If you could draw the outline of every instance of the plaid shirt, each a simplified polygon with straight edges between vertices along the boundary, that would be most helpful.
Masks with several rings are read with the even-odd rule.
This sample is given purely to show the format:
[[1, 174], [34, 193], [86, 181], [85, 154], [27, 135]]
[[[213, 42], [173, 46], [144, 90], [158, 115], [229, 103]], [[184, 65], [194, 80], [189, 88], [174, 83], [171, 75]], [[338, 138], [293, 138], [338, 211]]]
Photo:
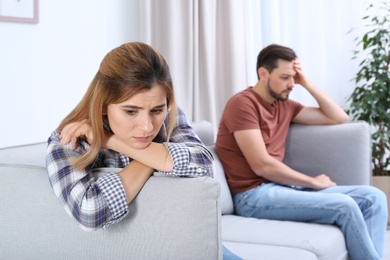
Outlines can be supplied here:
[[[53, 132], [49, 138], [46, 159], [47, 168], [50, 182], [56, 195], [68, 214], [74, 218], [84, 230], [94, 230], [106, 227], [123, 219], [128, 213], [128, 206], [124, 188], [117, 172], [123, 168], [132, 160], [120, 153], [107, 149], [100, 149], [98, 156], [92, 164], [82, 171], [78, 171], [71, 165], [70, 160], [81, 155], [90, 147], [88, 143], [79, 138], [76, 150], [72, 150], [71, 144], [59, 145], [59, 132]], [[172, 158], [174, 165], [172, 172], [162, 172], [162, 174], [174, 176], [183, 176], [187, 177], [208, 176], [212, 177], [212, 164], [213, 158], [210, 152], [193, 131], [182, 111], [178, 108], [178, 113], [170, 142], [166, 142], [166, 121], [153, 142], [163, 143], [167, 148]]]

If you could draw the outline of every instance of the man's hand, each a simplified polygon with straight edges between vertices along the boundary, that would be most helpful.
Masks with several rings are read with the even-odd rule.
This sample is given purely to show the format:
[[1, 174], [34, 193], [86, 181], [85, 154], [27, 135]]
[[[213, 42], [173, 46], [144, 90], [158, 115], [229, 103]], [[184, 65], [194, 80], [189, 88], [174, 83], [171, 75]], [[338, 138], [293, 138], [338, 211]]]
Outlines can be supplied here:
[[302, 70], [302, 67], [300, 61], [297, 59], [296, 58], [293, 62], [293, 65], [296, 72], [295, 77], [294, 75], [294, 80], [296, 84], [300, 84], [301, 86], [305, 87], [309, 84], [309, 80], [307, 78], [304, 74]]
[[293, 65], [296, 72], [294, 79], [295, 83], [299, 84], [307, 90], [317, 102], [319, 107], [315, 107], [305, 106], [297, 115], [293, 120], [293, 122], [304, 124], [339, 124], [344, 123], [348, 121], [348, 116], [343, 109], [327, 95], [319, 89], [306, 77], [302, 71], [302, 67], [298, 59], [293, 60]]
[[65, 126], [62, 130], [60, 136], [61, 142], [60, 140], [60, 145], [64, 145], [69, 143], [70, 141], [72, 144], [72, 149], [76, 149], [76, 146], [78, 138], [84, 138], [90, 145], [93, 140], [93, 135], [91, 126], [89, 120], [84, 120], [80, 121], [71, 123]]
[[313, 185], [313, 189], [318, 190], [320, 190], [334, 186], [338, 185], [330, 179], [327, 175], [323, 174], [322, 174], [315, 177], [314, 178]]

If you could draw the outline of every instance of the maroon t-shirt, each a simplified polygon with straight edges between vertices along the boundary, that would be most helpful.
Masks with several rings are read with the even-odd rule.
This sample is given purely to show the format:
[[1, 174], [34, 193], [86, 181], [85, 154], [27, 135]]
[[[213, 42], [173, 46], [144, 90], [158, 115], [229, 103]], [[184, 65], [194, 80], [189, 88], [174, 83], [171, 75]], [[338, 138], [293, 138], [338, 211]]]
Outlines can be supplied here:
[[270, 155], [281, 161], [283, 160], [285, 149], [285, 142], [289, 126], [292, 120], [300, 111], [304, 106], [294, 100], [276, 101], [270, 105], [260, 98], [250, 87], [234, 95], [227, 103], [221, 118], [216, 143], [216, 152], [224, 168], [226, 176], [231, 192], [241, 192], [258, 186], [262, 183], [268, 181], [253, 172], [238, 145], [233, 135], [236, 131], [252, 129], [260, 129], [267, 150]]

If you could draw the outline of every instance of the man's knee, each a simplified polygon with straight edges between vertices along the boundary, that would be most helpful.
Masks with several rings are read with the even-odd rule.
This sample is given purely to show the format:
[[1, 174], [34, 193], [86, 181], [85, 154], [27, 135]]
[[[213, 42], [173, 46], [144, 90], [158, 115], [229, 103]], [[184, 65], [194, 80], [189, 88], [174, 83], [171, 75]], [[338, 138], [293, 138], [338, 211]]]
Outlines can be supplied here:
[[385, 193], [379, 189], [375, 187], [371, 186], [362, 186], [361, 189], [363, 190], [362, 194], [363, 192], [362, 196], [373, 205], [384, 207], [387, 207], [387, 198]]

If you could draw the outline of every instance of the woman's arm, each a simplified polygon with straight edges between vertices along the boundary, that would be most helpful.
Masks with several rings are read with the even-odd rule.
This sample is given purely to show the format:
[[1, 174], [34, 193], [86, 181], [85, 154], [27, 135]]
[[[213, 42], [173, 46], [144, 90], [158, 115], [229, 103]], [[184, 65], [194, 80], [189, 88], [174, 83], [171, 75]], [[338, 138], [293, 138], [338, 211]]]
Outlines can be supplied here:
[[110, 139], [107, 144], [107, 148], [112, 149], [153, 168], [160, 172], [168, 175], [183, 176], [213, 176], [212, 169], [213, 158], [210, 152], [205, 146], [195, 133], [192, 128], [188, 123], [184, 113], [179, 108], [174, 129], [169, 142], [166, 142], [167, 134], [163, 126], [159, 134], [149, 146], [144, 149], [136, 149], [129, 146], [113, 136]]
[[135, 198], [142, 188], [151, 175], [154, 171], [154, 169], [141, 163], [137, 161], [133, 160], [121, 171], [117, 174], [120, 176], [124, 189], [126, 193], [127, 203], [129, 203]]
[[165, 145], [158, 143], [153, 142], [149, 144], [146, 148], [142, 149], [137, 149], [132, 147], [121, 140], [114, 135], [112, 135], [105, 144], [105, 148], [110, 149], [123, 154], [129, 157], [133, 160], [139, 161], [141, 163], [159, 171], [164, 171], [169, 172], [173, 170], [173, 162], [168, 150]]
[[[89, 147], [88, 143], [84, 141], [79, 141], [74, 150], [71, 144], [61, 145], [58, 133], [53, 133], [49, 139], [47, 148], [46, 161], [49, 180], [55, 194], [67, 213], [75, 219], [83, 229], [89, 231], [99, 229], [122, 220], [128, 214], [128, 200], [133, 197], [126, 198], [126, 193], [121, 178], [114, 170], [98, 178], [90, 167], [82, 171], [78, 171], [71, 165], [71, 160], [79, 156], [86, 151]], [[105, 159], [108, 161], [120, 162], [112, 167], [125, 167], [126, 162], [121, 162], [119, 156], [113, 152], [105, 154]], [[96, 161], [96, 167], [99, 167], [100, 162]], [[136, 189], [141, 185], [137, 184]], [[134, 190], [132, 194], [137, 192]]]
[[[101, 177], [97, 177], [95, 172], [90, 168], [78, 172], [71, 164], [71, 159], [79, 156], [89, 148], [89, 144], [84, 141], [79, 141], [73, 148], [71, 143], [64, 145], [60, 145], [59, 133], [53, 133], [49, 140], [47, 151], [46, 160], [50, 183], [56, 195], [68, 214], [74, 218], [80, 225], [84, 229], [88, 231], [106, 227], [123, 219], [128, 214], [128, 205], [137, 195], [151, 175], [154, 171], [154, 169], [139, 162], [134, 160], [129, 163], [126, 161], [122, 161], [120, 155], [112, 151], [106, 150], [102, 160], [96, 159], [96, 167], [113, 167], [122, 169], [118, 173], [114, 170]], [[100, 165], [104, 160], [110, 165]]]
[[188, 121], [183, 111], [178, 107], [174, 128], [169, 142], [166, 142], [166, 132], [162, 131], [158, 141], [162, 141], [166, 147], [174, 163], [173, 170], [170, 172], [161, 171], [165, 174], [169, 175], [190, 177], [205, 176], [213, 177], [213, 161], [214, 159], [211, 153], [195, 133]]
[[[188, 122], [182, 110], [178, 109], [178, 113], [176, 117], [174, 129], [169, 142], [166, 142], [167, 136], [165, 125], [169, 122], [165, 122], [158, 135], [150, 145], [143, 149], [139, 149], [133, 148], [112, 134], [107, 140], [104, 140], [104, 147], [116, 151], [125, 155], [132, 159], [166, 174], [180, 176], [212, 176], [212, 166], [213, 158], [210, 152], [197, 136]], [[90, 125], [86, 121], [82, 121], [71, 124], [64, 128], [63, 133], [61, 133], [61, 144], [72, 142], [74, 147], [77, 140], [82, 136], [89, 142], [93, 141], [93, 136]]]

